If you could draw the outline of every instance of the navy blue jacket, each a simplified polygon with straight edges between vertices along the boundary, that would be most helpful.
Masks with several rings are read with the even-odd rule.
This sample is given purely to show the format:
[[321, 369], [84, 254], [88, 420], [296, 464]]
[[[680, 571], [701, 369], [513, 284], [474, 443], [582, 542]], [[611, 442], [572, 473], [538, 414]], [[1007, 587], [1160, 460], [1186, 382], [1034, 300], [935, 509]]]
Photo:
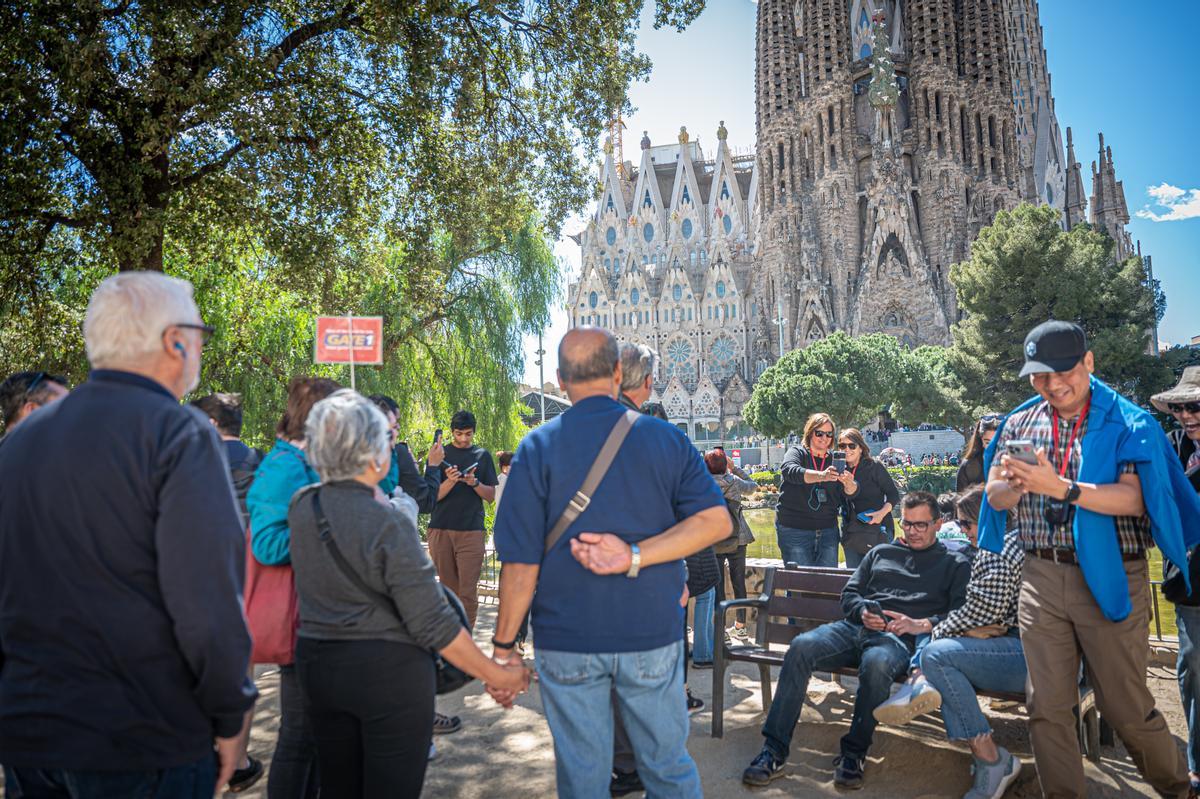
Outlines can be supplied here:
[[16, 767], [121, 770], [161, 769], [194, 762], [212, 752], [213, 736], [235, 736], [257, 693], [247, 677], [250, 643], [241, 608], [244, 561], [244, 536], [220, 440], [208, 420], [197, 410], [181, 404], [157, 382], [126, 372], [98, 370], [66, 399], [36, 411], [9, 435], [0, 451], [0, 762]]

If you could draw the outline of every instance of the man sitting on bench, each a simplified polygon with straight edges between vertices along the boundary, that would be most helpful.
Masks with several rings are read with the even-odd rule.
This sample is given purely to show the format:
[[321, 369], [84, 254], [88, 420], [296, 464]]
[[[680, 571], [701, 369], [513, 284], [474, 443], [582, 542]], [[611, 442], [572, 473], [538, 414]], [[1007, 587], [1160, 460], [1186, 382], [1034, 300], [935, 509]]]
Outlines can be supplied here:
[[914, 635], [930, 632], [935, 624], [964, 602], [970, 567], [964, 556], [950, 552], [935, 538], [941, 521], [936, 498], [927, 492], [911, 492], [901, 500], [904, 541], [879, 545], [868, 552], [842, 592], [841, 604], [846, 618], [798, 635], [790, 644], [779, 676], [778, 687], [762, 731], [766, 740], [762, 752], [743, 773], [743, 783], [762, 786], [781, 776], [812, 672], [858, 667], [859, 682], [850, 730], [841, 740], [841, 754], [835, 761], [834, 785], [856, 788], [862, 785], [865, 760], [876, 724], [872, 711], [887, 698], [895, 678], [905, 674], [914, 651]]

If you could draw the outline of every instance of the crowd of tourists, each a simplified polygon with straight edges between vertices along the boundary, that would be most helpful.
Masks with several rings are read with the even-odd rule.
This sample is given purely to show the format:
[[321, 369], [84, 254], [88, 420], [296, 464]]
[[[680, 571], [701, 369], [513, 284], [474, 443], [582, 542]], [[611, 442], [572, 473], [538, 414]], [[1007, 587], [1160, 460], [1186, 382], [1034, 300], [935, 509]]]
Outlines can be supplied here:
[[[256, 696], [254, 664], [279, 667], [279, 726], [266, 783], [269, 799], [418, 796], [435, 751], [433, 736], [462, 730], [465, 720], [436, 712], [436, 698], [477, 679], [500, 706], [511, 708], [534, 674], [554, 746], [558, 795], [700, 797], [701, 777], [687, 747], [689, 716], [704, 705], [687, 687], [689, 674], [710, 669], [722, 637], [748, 635], [743, 614], [724, 630], [718, 603], [746, 595], [746, 547], [755, 540], [740, 505], [758, 486], [718, 447], [702, 453], [650, 403], [657, 353], [596, 328], [574, 328], [559, 343], [559, 377], [571, 409], [527, 433], [515, 453], [492, 454], [475, 443], [477, 419], [457, 411], [418, 460], [399, 434], [400, 407], [387, 395], [364, 396], [326, 378], [299, 376], [290, 382], [269, 453], [243, 444], [240, 399], [220, 392], [180, 404], [198, 385], [205, 343], [214, 332], [199, 316], [190, 283], [158, 274], [127, 272], [103, 281], [90, 300], [82, 330], [92, 373], [77, 388], [55, 373], [19, 372], [0, 383], [0, 760], [9, 797], [199, 797], [251, 788], [268, 770], [247, 752]], [[765, 744], [741, 777], [754, 787], [783, 776], [813, 672], [858, 668], [853, 714], [833, 766], [836, 786], [862, 786], [876, 724], [900, 725], [940, 708], [948, 737], [969, 747], [973, 757], [971, 799], [1002, 796], [1022, 769], [1018, 759], [995, 742], [976, 692], [1024, 693], [1036, 771], [1046, 797], [1085, 796], [1074, 714], [1083, 662], [1101, 714], [1121, 737], [1144, 778], [1164, 797], [1200, 794], [1200, 573], [1188, 554], [1200, 541], [1200, 367], [1153, 401], [1180, 424], [1168, 439], [1151, 416], [1092, 375], [1095, 361], [1080, 327], [1051, 320], [1028, 334], [1023, 372], [1038, 395], [1009, 414], [984, 416], [972, 432], [952, 497], [900, 491], [871, 447], [876, 437], [815, 412], [784, 459], [776, 532], [783, 561], [801, 566], [853, 569], [841, 598], [842, 619], [798, 634], [788, 648], [762, 732]], [[1190, 728], [1185, 760], [1147, 688], [1148, 550], [1157, 545], [1167, 565], [1165, 594], [1178, 605], [1180, 690]], [[474, 640], [488, 503], [496, 504], [493, 540], [501, 567], [495, 626], [488, 648]]]

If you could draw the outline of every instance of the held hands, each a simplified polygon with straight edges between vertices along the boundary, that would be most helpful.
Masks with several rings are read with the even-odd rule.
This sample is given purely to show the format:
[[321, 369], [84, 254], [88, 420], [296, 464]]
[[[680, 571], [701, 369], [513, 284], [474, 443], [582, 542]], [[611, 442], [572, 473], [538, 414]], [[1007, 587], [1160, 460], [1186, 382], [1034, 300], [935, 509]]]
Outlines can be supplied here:
[[630, 545], [614, 534], [608, 533], [585, 533], [570, 541], [571, 553], [582, 566], [595, 574], [604, 575], [626, 574], [632, 565], [632, 551]]
[[884, 618], [871, 613], [864, 609], [861, 613], [861, 619], [864, 626], [868, 629], [879, 632], [883, 632], [887, 627], [887, 620]]
[[499, 666], [496, 673], [485, 684], [485, 688], [495, 701], [506, 709], [511, 709], [518, 695], [527, 691], [532, 673], [515, 651], [498, 649], [493, 652], [493, 662]]
[[892, 620], [887, 623], [886, 631], [898, 635], [926, 633], [932, 631], [932, 626], [926, 619], [914, 619], [896, 611], [884, 610], [884, 614]]
[[1037, 465], [1028, 464], [1004, 454], [1001, 458], [1001, 475], [1014, 489], [1022, 494], [1038, 494], [1057, 499], [1065, 498], [1068, 486], [1059, 475], [1056, 470], [1046, 457], [1044, 448], [1037, 448]]

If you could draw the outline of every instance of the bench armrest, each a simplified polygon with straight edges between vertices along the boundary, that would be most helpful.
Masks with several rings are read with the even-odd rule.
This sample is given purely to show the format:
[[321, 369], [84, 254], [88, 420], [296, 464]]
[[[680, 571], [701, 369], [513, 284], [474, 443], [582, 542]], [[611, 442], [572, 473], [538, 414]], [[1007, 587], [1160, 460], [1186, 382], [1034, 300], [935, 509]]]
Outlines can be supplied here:
[[741, 599], [726, 600], [718, 603], [718, 611], [723, 623], [728, 617], [728, 611], [740, 608], [752, 608], [761, 610], [765, 610], [768, 604], [766, 599], [760, 598], [747, 598]]

